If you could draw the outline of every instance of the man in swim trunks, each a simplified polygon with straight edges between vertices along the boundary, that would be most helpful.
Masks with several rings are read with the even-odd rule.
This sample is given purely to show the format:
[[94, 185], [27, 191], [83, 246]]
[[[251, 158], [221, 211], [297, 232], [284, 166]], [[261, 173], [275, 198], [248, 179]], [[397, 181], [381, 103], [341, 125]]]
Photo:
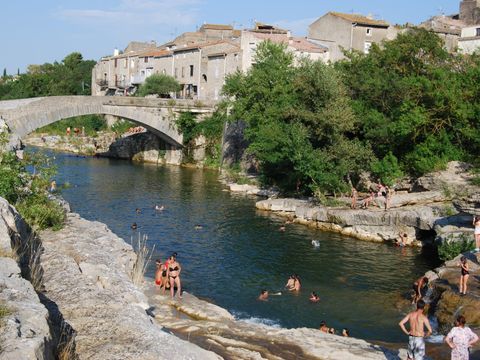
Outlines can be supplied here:
[[[406, 316], [399, 322], [399, 326], [405, 334], [409, 336], [408, 350], [407, 352], [409, 360], [423, 360], [425, 355], [425, 345], [424, 338], [430, 336], [432, 332], [432, 329], [428, 319], [423, 313], [425, 305], [424, 300], [419, 300], [417, 303], [417, 309]], [[406, 322], [409, 322], [410, 332], [405, 327]], [[423, 332], [425, 327], [427, 329], [427, 333]]]

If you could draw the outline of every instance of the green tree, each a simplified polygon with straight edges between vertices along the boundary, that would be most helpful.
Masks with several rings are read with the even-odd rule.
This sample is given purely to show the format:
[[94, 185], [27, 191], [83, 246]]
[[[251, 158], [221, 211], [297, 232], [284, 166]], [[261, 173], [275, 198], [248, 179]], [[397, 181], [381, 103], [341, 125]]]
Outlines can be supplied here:
[[298, 68], [294, 66], [293, 55], [286, 51], [285, 46], [265, 41], [258, 46], [254, 65], [245, 75], [239, 72], [227, 78], [223, 92], [232, 99], [230, 103], [231, 113], [234, 119], [244, 119], [247, 123], [246, 136], [250, 143], [248, 149], [260, 162], [263, 181], [277, 185], [286, 191], [335, 193], [346, 189], [350, 177], [358, 175], [362, 166], [368, 166], [373, 156], [370, 148], [352, 137], [357, 121], [345, 89], [336, 70], [320, 62], [303, 61]]
[[162, 74], [153, 74], [146, 79], [144, 84], [141, 85], [137, 93], [138, 95], [143, 97], [147, 95], [158, 95], [161, 97], [169, 97], [169, 93], [180, 91], [181, 87], [177, 80], [170, 76]]
[[3, 73], [3, 78], [7, 78], [7, 70], [8, 69], [4, 68]]
[[373, 45], [369, 54], [349, 53], [348, 59], [335, 65], [341, 71], [353, 101], [353, 105], [357, 118], [361, 120], [356, 134], [362, 142], [374, 144], [373, 149], [377, 157], [383, 159], [390, 153], [397, 159], [400, 167], [411, 174], [418, 175], [444, 167], [448, 161], [468, 158], [479, 151], [479, 106], [478, 93], [479, 67], [478, 56], [467, 57], [448, 53], [444, 48], [443, 41], [435, 34], [422, 29], [414, 29], [401, 34], [393, 41], [385, 42], [382, 47]]

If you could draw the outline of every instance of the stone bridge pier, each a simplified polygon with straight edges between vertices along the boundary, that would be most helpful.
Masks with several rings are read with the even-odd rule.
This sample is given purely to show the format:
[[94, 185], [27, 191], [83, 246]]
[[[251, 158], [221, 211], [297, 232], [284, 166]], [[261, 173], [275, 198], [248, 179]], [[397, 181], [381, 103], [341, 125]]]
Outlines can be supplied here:
[[59, 96], [57, 97], [44, 97], [4, 101], [0, 101], [0, 117], [8, 127], [10, 136], [9, 147], [15, 149], [21, 148], [21, 139], [39, 128], [61, 120], [77, 116], [97, 114], [102, 115], [108, 115], [129, 120], [144, 127], [150, 132], [162, 139], [168, 146], [167, 151], [180, 153], [182, 148], [183, 136], [177, 129], [175, 121], [181, 112], [191, 112], [197, 115], [199, 121], [213, 113], [215, 108], [216, 102], [197, 102], [192, 100], [164, 99], [108, 96], [104, 97], [98, 96]]

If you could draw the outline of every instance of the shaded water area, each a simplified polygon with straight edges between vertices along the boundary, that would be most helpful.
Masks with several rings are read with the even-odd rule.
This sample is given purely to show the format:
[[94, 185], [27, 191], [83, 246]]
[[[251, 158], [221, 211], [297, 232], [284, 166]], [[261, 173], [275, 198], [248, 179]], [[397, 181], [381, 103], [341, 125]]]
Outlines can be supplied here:
[[[438, 264], [429, 260], [417, 249], [400, 249], [389, 245], [369, 243], [334, 234], [321, 232], [301, 225], [287, 225], [287, 232], [280, 232], [279, 227], [283, 220], [273, 215], [255, 211], [255, 199], [226, 192], [220, 183], [217, 172], [166, 166], [160, 167], [117, 160], [78, 157], [55, 153], [55, 161], [58, 167], [57, 183], [61, 185], [68, 182], [71, 186], [61, 192], [74, 211], [87, 219], [105, 223], [118, 235], [128, 241], [139, 233], [148, 235], [148, 245], [155, 248], [154, 258], [164, 258], [175, 250], [183, 268], [182, 280], [186, 290], [226, 308], [240, 318], [287, 327], [318, 327], [321, 320], [339, 330], [346, 326], [354, 337], [398, 343], [406, 340], [396, 324], [410, 307], [401, 294], [408, 292], [414, 279]], [[290, 273], [301, 275], [303, 288], [300, 294], [292, 294], [282, 290]], [[282, 292], [282, 296], [274, 296], [267, 302], [259, 302], [255, 299], [262, 288]], [[308, 298], [311, 291], [315, 291], [321, 296], [321, 303], [310, 304]], [[154, 205], [164, 205], [167, 209], [161, 213], [154, 210]], [[313, 248], [311, 240], [320, 240], [320, 248]], [[146, 276], [153, 276], [154, 269], [151, 263]], [[135, 232], [129, 228], [134, 221], [139, 225]], [[200, 230], [195, 230], [196, 223], [204, 227]], [[137, 215], [136, 208], [142, 209]]]

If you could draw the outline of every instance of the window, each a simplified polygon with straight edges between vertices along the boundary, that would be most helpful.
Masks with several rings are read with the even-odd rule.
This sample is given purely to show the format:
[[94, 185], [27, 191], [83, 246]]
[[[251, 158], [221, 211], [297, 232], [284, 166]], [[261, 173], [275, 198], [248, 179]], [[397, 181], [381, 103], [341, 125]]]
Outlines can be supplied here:
[[185, 68], [183, 67], [182, 66], [181, 73], [182, 78], [185, 77]]
[[480, 37], [480, 28], [476, 28], [476, 36], [479, 37]]
[[367, 54], [368, 54], [372, 45], [372, 43], [370, 42], [365, 42], [364, 47], [364, 53]]
[[114, 62], [114, 67], [117, 67], [117, 59], [115, 59]]
[[131, 59], [130, 66], [133, 70], [135, 63], [134, 59]]
[[128, 66], [128, 59], [126, 58], [124, 62], [124, 68], [127, 68]]
[[372, 36], [372, 29], [371, 28], [367, 28], [366, 31], [366, 35], [368, 36]]
[[144, 62], [147, 63], [148, 63], [148, 57], [144, 57]]
[[174, 77], [177, 78], [178, 78], [178, 70], [179, 69], [175, 68], [174, 73]]
[[234, 54], [234, 60], [237, 61], [238, 61], [238, 54]]
[[190, 65], [190, 77], [193, 77], [194, 75], [194, 65]]

